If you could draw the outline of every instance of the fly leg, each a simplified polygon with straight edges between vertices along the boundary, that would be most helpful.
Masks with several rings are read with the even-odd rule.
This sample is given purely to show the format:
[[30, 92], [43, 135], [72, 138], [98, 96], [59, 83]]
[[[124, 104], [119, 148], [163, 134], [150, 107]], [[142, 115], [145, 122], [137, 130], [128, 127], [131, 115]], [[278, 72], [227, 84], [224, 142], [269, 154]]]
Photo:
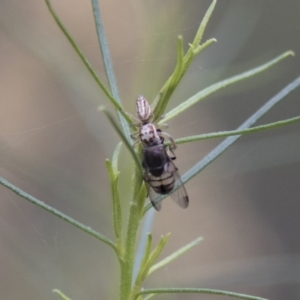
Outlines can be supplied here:
[[170, 146], [168, 147], [168, 151], [172, 154], [170, 155], [169, 156], [171, 160], [175, 160], [176, 158], [176, 156], [173, 150], [174, 150], [174, 148]]
[[162, 138], [166, 138], [170, 141], [171, 145], [169, 148], [174, 150], [178, 147], [177, 146], [173, 138], [167, 133], [160, 130], [162, 129], [157, 129], [158, 135]]
[[130, 133], [130, 135], [131, 139], [135, 142], [138, 140], [139, 136], [139, 131], [137, 131]]

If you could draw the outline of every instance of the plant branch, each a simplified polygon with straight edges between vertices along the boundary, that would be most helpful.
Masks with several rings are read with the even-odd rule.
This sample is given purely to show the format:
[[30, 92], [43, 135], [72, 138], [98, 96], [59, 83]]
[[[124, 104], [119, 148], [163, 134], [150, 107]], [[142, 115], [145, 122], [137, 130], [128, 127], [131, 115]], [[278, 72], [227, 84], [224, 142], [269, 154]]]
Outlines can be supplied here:
[[[298, 77], [267, 102], [240, 126], [239, 126], [237, 130], [241, 130], [248, 129], [278, 103], [283, 100], [286, 96], [300, 85], [300, 77]], [[206, 167], [226, 150], [243, 135], [235, 135], [227, 138], [222, 142], [214, 149], [193, 167], [183, 175], [181, 179], [183, 183], [187, 182], [201, 171]], [[158, 196], [154, 201], [161, 201], [169, 195]], [[153, 205], [149, 204], [143, 209], [145, 214]], [[178, 183], [174, 189], [175, 191], [178, 187]]]
[[183, 49], [183, 41], [181, 36], [178, 37], [177, 50], [177, 63], [172, 74], [160, 90], [159, 94], [156, 97], [152, 104], [154, 117], [154, 122], [158, 120], [162, 116], [169, 101], [171, 96], [189, 67], [196, 55], [197, 55], [211, 43], [217, 41], [214, 39], [209, 40], [202, 45], [200, 44], [204, 31], [209, 20], [215, 7], [217, 1], [213, 0], [206, 13], [200, 25], [193, 41], [189, 49], [185, 55]]

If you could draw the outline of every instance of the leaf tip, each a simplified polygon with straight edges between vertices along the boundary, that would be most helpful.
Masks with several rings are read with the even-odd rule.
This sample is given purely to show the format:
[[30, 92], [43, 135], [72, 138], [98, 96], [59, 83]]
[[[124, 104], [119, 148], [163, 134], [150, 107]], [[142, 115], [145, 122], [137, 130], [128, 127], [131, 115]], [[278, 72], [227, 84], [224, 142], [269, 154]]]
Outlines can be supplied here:
[[295, 56], [296, 55], [294, 51], [292, 50], [291, 50], [287, 52], [289, 53], [288, 54], [291, 56]]
[[106, 110], [105, 106], [103, 105], [99, 105], [101, 106], [98, 106], [97, 110], [101, 112]]
[[200, 243], [200, 242], [204, 240], [204, 238], [202, 237], [198, 237], [195, 242], [196, 245]]
[[170, 237], [171, 233], [170, 232], [166, 234], [165, 237], [167, 239]]

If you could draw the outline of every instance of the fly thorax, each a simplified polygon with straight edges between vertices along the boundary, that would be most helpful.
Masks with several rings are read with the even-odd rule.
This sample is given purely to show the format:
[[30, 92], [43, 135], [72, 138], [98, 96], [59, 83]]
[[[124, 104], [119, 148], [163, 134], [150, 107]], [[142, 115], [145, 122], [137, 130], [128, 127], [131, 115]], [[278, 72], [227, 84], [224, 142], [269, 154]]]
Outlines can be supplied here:
[[149, 124], [142, 125], [139, 132], [140, 134], [140, 138], [143, 143], [148, 146], [151, 145], [157, 145], [161, 144], [161, 139], [157, 132], [156, 128], [155, 127], [152, 123], [147, 123]]

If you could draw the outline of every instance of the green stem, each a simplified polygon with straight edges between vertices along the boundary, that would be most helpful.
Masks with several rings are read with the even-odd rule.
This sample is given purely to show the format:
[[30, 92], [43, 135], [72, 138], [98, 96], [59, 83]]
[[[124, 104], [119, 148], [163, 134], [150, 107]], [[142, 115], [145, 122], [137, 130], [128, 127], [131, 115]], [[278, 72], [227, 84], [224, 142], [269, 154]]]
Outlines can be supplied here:
[[133, 180], [134, 184], [133, 189], [133, 199], [130, 204], [130, 208], [128, 221], [126, 238], [125, 247], [125, 251], [123, 256], [121, 260], [121, 277], [120, 296], [120, 300], [129, 300], [130, 298], [132, 288], [133, 272], [135, 256], [136, 239], [139, 223], [141, 216], [141, 211], [138, 201], [141, 200], [138, 196], [141, 194], [140, 191], [142, 184], [142, 178], [139, 167], [136, 166]]

